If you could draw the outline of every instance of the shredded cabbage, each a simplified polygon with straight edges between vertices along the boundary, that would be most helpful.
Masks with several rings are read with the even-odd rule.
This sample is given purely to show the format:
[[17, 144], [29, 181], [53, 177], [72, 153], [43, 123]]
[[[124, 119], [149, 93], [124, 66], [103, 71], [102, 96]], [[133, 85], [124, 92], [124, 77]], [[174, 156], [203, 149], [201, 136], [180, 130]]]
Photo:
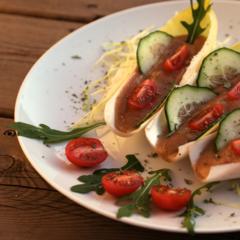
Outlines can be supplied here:
[[[89, 112], [72, 126], [75, 128], [81, 125], [91, 124], [98, 121], [104, 121], [104, 107], [107, 102], [114, 94], [133, 74], [137, 67], [136, 55], [137, 47], [139, 40], [150, 32], [152, 28], [147, 28], [136, 35], [130, 38], [125, 41], [119, 42], [111, 42], [104, 45], [103, 48], [105, 52], [98, 60], [95, 65], [95, 67], [102, 66], [106, 69], [106, 74], [101, 78], [96, 80], [91, 83], [83, 90], [83, 94], [86, 98], [82, 107], [83, 111], [87, 111]], [[100, 97], [100, 100], [93, 103], [91, 101], [92, 96], [96, 97]]]

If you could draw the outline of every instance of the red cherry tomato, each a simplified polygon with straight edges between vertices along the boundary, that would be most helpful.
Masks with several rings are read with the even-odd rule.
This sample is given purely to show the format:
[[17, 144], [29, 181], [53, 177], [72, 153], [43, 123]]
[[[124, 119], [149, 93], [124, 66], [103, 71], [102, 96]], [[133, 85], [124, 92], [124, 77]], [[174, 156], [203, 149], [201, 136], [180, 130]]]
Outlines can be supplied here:
[[66, 145], [65, 152], [67, 159], [73, 163], [74, 164], [81, 167], [93, 167], [99, 164], [104, 161], [107, 157], [108, 155], [99, 139], [91, 138], [78, 138], [73, 140], [72, 140]]
[[227, 94], [228, 99], [231, 100], [236, 100], [240, 99], [240, 82], [238, 82]]
[[157, 94], [157, 90], [158, 88], [156, 83], [155, 80], [151, 79], [146, 79], [148, 80], [144, 80], [139, 86], [134, 89], [133, 94], [129, 97], [128, 102], [128, 106], [133, 109], [137, 110], [150, 108], [153, 106], [156, 99]]
[[102, 180], [102, 184], [105, 190], [110, 194], [114, 196], [119, 197], [130, 194], [131, 193], [137, 190], [143, 183], [144, 182], [142, 177], [138, 173], [134, 171], [130, 171], [126, 170], [127, 171], [112, 172], [107, 174], [103, 176]]
[[161, 186], [153, 186], [151, 190], [151, 196], [153, 201], [160, 209], [168, 211], [176, 211], [181, 209], [186, 206], [189, 201], [191, 197], [191, 191], [185, 188], [170, 188], [169, 186], [163, 185], [159, 185]]
[[184, 45], [177, 49], [176, 53], [164, 61], [166, 62], [163, 63], [163, 67], [165, 71], [170, 72], [172, 72], [181, 69], [184, 65], [189, 56], [189, 49], [187, 45], [185, 43]]
[[233, 140], [231, 143], [231, 149], [238, 155], [240, 155], [240, 139], [236, 139], [238, 140]]
[[189, 122], [188, 127], [192, 129], [193, 130], [199, 131], [203, 131], [205, 129], [212, 123], [220, 117], [224, 112], [224, 105], [220, 103], [217, 103], [203, 113], [205, 114], [201, 114], [193, 119]]

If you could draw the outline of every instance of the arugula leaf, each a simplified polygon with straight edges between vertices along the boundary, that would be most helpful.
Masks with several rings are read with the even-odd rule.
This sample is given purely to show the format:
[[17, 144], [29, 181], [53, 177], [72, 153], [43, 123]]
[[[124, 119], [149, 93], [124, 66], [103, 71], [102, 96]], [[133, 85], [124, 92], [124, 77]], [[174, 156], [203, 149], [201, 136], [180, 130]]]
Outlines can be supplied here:
[[34, 126], [26, 123], [20, 122], [16, 122], [12, 124], [9, 127], [17, 131], [18, 136], [23, 136], [29, 138], [38, 139], [43, 141], [43, 143], [48, 144], [57, 143], [77, 138], [90, 131], [100, 126], [105, 125], [105, 122], [101, 122], [86, 126], [74, 129], [70, 131], [66, 132], [53, 129], [44, 124], [39, 124], [39, 127]]
[[128, 161], [122, 168], [121, 166], [121, 170], [132, 170], [132, 169], [136, 170], [140, 172], [143, 172], [144, 171], [144, 167], [142, 165], [138, 160], [135, 155], [131, 154], [127, 154], [129, 155], [126, 155], [126, 157]]
[[135, 170], [140, 172], [144, 172], [144, 168], [136, 157], [135, 155], [126, 155], [127, 160], [128, 160], [126, 164], [120, 168], [113, 168], [107, 169], [105, 168], [94, 171], [93, 174], [89, 175], [83, 175], [78, 178], [79, 182], [80, 181], [84, 183], [80, 184], [71, 187], [71, 191], [84, 194], [93, 191], [100, 195], [104, 193], [105, 191], [102, 185], [101, 181], [103, 176], [108, 173], [113, 172], [125, 170]]
[[129, 204], [127, 205], [126, 205], [122, 207], [118, 210], [117, 217], [120, 218], [124, 216], [126, 217], [130, 217], [132, 214], [135, 208], [135, 205], [133, 204]]
[[97, 194], [102, 195], [104, 192], [104, 190], [102, 186], [101, 181], [102, 175], [97, 175], [98, 174], [94, 175], [89, 175], [89, 177], [85, 176], [82, 176], [78, 178], [78, 180], [84, 182], [84, 184], [76, 185], [71, 187], [71, 191], [79, 193], [87, 193], [93, 191], [95, 191]]
[[183, 227], [187, 228], [188, 232], [192, 234], [194, 233], [194, 229], [196, 224], [196, 218], [205, 214], [205, 211], [201, 208], [197, 206], [194, 202], [194, 197], [197, 195], [201, 195], [201, 194], [203, 190], [208, 191], [210, 191], [212, 188], [214, 186], [220, 182], [210, 182], [212, 183], [208, 183], [195, 190], [192, 194], [191, 198], [186, 207], [186, 210], [179, 216], [183, 216], [184, 218], [182, 224]]
[[204, 5], [205, 1], [203, 0], [197, 0], [198, 6], [194, 9], [192, 0], [190, 0], [192, 13], [193, 22], [192, 23], [188, 23], [185, 21], [181, 21], [182, 25], [185, 27], [188, 32], [188, 36], [186, 42], [191, 44], [194, 43], [195, 39], [206, 29], [200, 26], [201, 22], [207, 13], [210, 9], [211, 7], [211, 3], [205, 10]]
[[144, 184], [140, 189], [133, 193], [127, 196], [125, 196], [119, 199], [117, 203], [127, 202], [131, 202], [127, 204], [120, 207], [117, 213], [117, 218], [125, 217], [129, 217], [130, 216], [135, 212], [145, 217], [149, 217], [150, 215], [150, 195], [149, 193], [153, 185], [159, 185], [161, 180], [161, 177], [164, 177], [166, 179], [171, 179], [169, 175], [170, 170], [168, 169], [159, 169], [161, 170], [153, 171], [152, 174], [155, 174], [154, 175], [147, 179]]

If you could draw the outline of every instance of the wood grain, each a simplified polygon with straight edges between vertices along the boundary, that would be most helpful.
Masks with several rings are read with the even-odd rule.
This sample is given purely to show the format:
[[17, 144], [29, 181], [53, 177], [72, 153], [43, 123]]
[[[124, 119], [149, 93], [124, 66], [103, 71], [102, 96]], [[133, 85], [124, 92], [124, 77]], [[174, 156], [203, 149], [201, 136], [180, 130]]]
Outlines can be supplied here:
[[[145, 239], [152, 240], [156, 239], [181, 240], [192, 239], [192, 237], [182, 234], [177, 234], [156, 231], [139, 228], [117, 222], [96, 214], [74, 203], [50, 187], [35, 171], [30, 165], [26, 159], [17, 143], [17, 138], [11, 134], [7, 134], [8, 127], [13, 121], [9, 119], [0, 118], [0, 213], [0, 239], [3, 240], [26, 240], [45, 239], [55, 240], [93, 239], [116, 240], [129, 239], [134, 240]], [[231, 236], [232, 240], [236, 239], [233, 234], [223, 234], [219, 235], [205, 235], [204, 239], [227, 239]], [[194, 239], [202, 239], [201, 235], [194, 237]]]
[[15, 99], [19, 88], [25, 76], [35, 61], [53, 44], [71, 31], [83, 25], [79, 23], [40, 19], [28, 17], [14, 16], [6, 14], [0, 14], [0, 70], [1, 74], [0, 79], [0, 116], [13, 117]]
[[[43, 0], [39, 1], [27, 0], [0, 0], [0, 69], [1, 73], [0, 82], [0, 116], [9, 118], [13, 118], [14, 106], [17, 93], [22, 81], [29, 70], [34, 63], [50, 46], [73, 30], [83, 25], [74, 21], [85, 23], [119, 10], [147, 3], [158, 2], [157, 0], [131, 0], [115, 1], [103, 0], [99, 1], [93, 0], [71, 0], [67, 1], [63, 0]], [[24, 17], [19, 15], [24, 15]]]
[[13, 14], [18, 14], [32, 16], [37, 17], [52, 18], [60, 20], [78, 21], [87, 23], [88, 22], [117, 11], [124, 9], [149, 3], [160, 2], [159, 0], [123, 0], [119, 1], [109, 0], [53, 0], [43, 0], [39, 1], [27, 0], [0, 0], [0, 12], [5, 12]]

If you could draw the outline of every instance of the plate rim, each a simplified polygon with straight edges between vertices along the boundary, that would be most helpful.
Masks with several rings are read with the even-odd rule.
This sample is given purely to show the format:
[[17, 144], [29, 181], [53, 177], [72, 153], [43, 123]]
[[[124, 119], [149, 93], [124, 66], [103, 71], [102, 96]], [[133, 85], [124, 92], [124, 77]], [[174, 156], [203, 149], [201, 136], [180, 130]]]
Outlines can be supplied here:
[[[150, 224], [144, 223], [132, 218], [124, 218], [118, 219], [115, 214], [114, 216], [109, 212], [99, 209], [96, 207], [89, 206], [76, 195], [69, 190], [67, 190], [62, 187], [48, 178], [48, 175], [41, 171], [32, 159], [24, 143], [25, 137], [17, 136], [18, 141], [21, 148], [28, 161], [37, 173], [52, 187], [60, 193], [77, 204], [95, 213], [111, 219], [116, 221], [142, 228], [160, 231], [170, 232], [177, 233], [188, 233], [186, 229], [179, 226], [172, 227], [151, 226]], [[18, 121], [20, 117], [18, 116], [21, 96], [24, 91], [24, 87], [26, 83], [33, 71], [37, 67], [38, 63], [42, 61], [48, 53], [57, 47], [70, 38], [74, 35], [90, 27], [96, 23], [107, 21], [113, 17], [117, 17], [123, 14], [127, 14], [134, 11], [156, 5], [172, 5], [182, 3], [186, 3], [186, 0], [174, 0], [172, 1], [168, 1], [152, 3], [142, 5], [126, 9], [112, 13], [101, 18], [84, 25], [78, 28], [72, 32], [63, 37], [46, 50], [37, 60], [31, 67], [21, 84], [18, 91], [15, 103], [14, 110], [14, 121]], [[240, 230], [240, 225], [239, 227], [233, 226], [226, 229], [196, 229], [195, 233], [210, 233], [208, 234], [220, 233], [235, 232]], [[240, 6], [240, 2], [235, 0], [213, 0], [217, 3], [231, 4], [235, 4]]]

